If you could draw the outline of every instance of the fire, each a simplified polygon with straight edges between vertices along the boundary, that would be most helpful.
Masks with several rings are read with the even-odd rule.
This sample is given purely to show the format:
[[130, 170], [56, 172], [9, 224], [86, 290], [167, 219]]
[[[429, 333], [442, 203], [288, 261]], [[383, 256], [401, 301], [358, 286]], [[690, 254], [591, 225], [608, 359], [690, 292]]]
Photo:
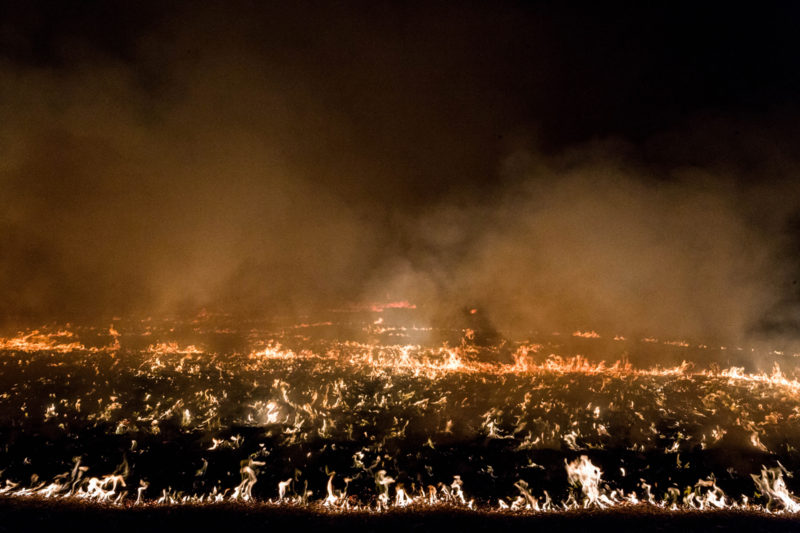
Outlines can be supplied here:
[[177, 354], [182, 355], [201, 354], [205, 351], [193, 345], [183, 346], [180, 345], [176, 342], [161, 342], [163, 343], [151, 344], [145, 349], [149, 353], [159, 355], [172, 355]]
[[0, 338], [0, 350], [5, 351], [16, 351], [29, 353], [43, 351], [51, 351], [61, 353], [67, 353], [77, 351], [86, 351], [87, 349], [84, 345], [79, 342], [73, 340], [74, 334], [67, 330], [62, 330], [52, 333], [46, 333], [39, 330], [34, 330], [26, 333], [19, 333], [16, 337], [8, 338]]
[[573, 332], [572, 336], [575, 337], [590, 338], [597, 339], [595, 338], [600, 338], [600, 335], [595, 331], [579, 331], [581, 330]]
[[566, 463], [567, 476], [570, 483], [576, 484], [580, 487], [584, 497], [584, 506], [596, 506], [603, 507], [614, 504], [614, 501], [601, 492], [600, 485], [602, 471], [592, 463], [587, 456], [584, 455], [570, 463]]
[[407, 301], [403, 300], [404, 301], [397, 301], [379, 304], [372, 304], [370, 309], [374, 312], [381, 312], [386, 309], [416, 309], [416, 305], [412, 304]]
[[[306, 330], [327, 327], [325, 321], [299, 328], [279, 328], [280, 333], [249, 332], [246, 350], [218, 353], [206, 343], [187, 344], [168, 338], [171, 326], [99, 330], [34, 330], [1, 340], [4, 372], [18, 374], [18, 385], [0, 394], [0, 414], [20, 425], [30, 424], [80, 439], [79, 428], [91, 428], [99, 442], [127, 443], [118, 468], [93, 466], [105, 462], [88, 450], [51, 479], [40, 480], [33, 470], [50, 471], [71, 458], [36, 455], [31, 459], [9, 452], [0, 495], [11, 497], [63, 498], [118, 505], [203, 504], [234, 501], [263, 505], [302, 505], [340, 512], [440, 506], [520, 512], [558, 512], [568, 509], [646, 505], [665, 510], [707, 510], [729, 508], [792, 513], [800, 512], [800, 501], [790, 489], [794, 472], [775, 459], [792, 458], [782, 432], [800, 430], [800, 381], [776, 364], [770, 372], [754, 372], [741, 368], [698, 368], [692, 363], [641, 368], [624, 359], [608, 363], [583, 356], [553, 354], [553, 343], [529, 341], [494, 347], [478, 346], [473, 330], [462, 330], [459, 342], [435, 344], [380, 344], [373, 340], [317, 340]], [[170, 439], [182, 448], [173, 471], [188, 473], [192, 482], [175, 480], [182, 488], [165, 485], [140, 465]], [[731, 443], [745, 449], [760, 470], [722, 473], [704, 470], [698, 454], [712, 452]], [[637, 457], [659, 457], [684, 483], [650, 477]], [[457, 456], [462, 442], [476, 443], [468, 458]], [[576, 331], [574, 336], [601, 342], [595, 331]], [[364, 332], [394, 326], [370, 319]], [[688, 349], [688, 341], [666, 341], [671, 346]], [[742, 478], [751, 484], [751, 493], [741, 492]], [[451, 463], [467, 464], [465, 471], [453, 470]], [[87, 335], [97, 337], [96, 347], [84, 340]], [[738, 485], [728, 483], [724, 475], [736, 476]], [[485, 357], [505, 350], [506, 357]]]

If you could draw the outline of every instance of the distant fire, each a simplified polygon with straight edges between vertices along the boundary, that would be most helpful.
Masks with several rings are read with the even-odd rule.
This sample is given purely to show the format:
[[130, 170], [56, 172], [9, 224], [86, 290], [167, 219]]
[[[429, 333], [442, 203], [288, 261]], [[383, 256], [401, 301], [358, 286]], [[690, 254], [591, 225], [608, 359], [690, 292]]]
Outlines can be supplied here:
[[407, 301], [395, 301], [397, 302], [392, 302], [380, 304], [374, 304], [369, 308], [375, 312], [381, 312], [385, 309], [416, 309], [416, 305], [411, 304]]

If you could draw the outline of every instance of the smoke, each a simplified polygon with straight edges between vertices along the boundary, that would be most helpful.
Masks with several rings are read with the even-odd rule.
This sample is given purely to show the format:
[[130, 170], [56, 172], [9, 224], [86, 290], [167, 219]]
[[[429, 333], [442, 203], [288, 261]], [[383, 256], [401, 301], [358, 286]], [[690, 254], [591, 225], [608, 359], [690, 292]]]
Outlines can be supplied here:
[[[409, 299], [431, 320], [457, 320], [465, 308], [477, 307], [503, 335], [575, 327], [632, 333], [742, 338], [771, 325], [792, 323], [795, 300], [797, 191], [790, 106], [749, 116], [713, 117], [692, 112], [672, 121], [666, 112], [641, 119], [642, 102], [617, 121], [629, 79], [595, 71], [619, 59], [616, 49], [603, 62], [569, 45], [553, 29], [564, 14], [524, 13], [507, 6], [490, 14], [478, 6], [455, 13], [445, 5], [407, 11], [385, 6], [351, 12], [334, 6], [312, 19], [300, 9], [248, 5], [238, 11], [211, 4], [198, 11], [176, 7], [109, 20], [86, 7], [46, 33], [47, 20], [11, 18], [0, 33], [8, 51], [0, 59], [0, 294], [4, 321], [95, 318], [134, 313], [193, 313], [202, 307], [243, 314], [301, 314], [361, 300]], [[596, 89], [587, 97], [575, 91], [572, 71], [583, 71]], [[472, 44], [474, 35], [504, 36], [479, 45]], [[596, 126], [604, 118], [623, 129], [610, 132]], [[594, 110], [603, 99], [611, 104], [606, 115]], [[649, 105], [659, 107], [662, 92]], [[446, 30], [435, 21], [451, 20]]]
[[[179, 53], [187, 43], [179, 38], [168, 50], [156, 50], [146, 37], [136, 44], [142, 57], [135, 67], [107, 58], [68, 57], [69, 68], [38, 68], [5, 63], [2, 83], [3, 147], [0, 285], [8, 314], [64, 318], [133, 312], [156, 313], [231, 302], [263, 311], [318, 299], [323, 306], [348, 276], [360, 247], [371, 249], [371, 232], [361, 232], [359, 214], [323, 182], [344, 167], [336, 162], [337, 119], [299, 88], [279, 84], [246, 48], [220, 49], [201, 57], [159, 57]], [[143, 75], [136, 68], [162, 64], [167, 71]], [[152, 95], [143, 80], [163, 84]]]
[[[436, 314], [450, 310], [451, 316], [468, 307], [478, 307], [506, 335], [595, 328], [608, 334], [639, 335], [668, 335], [741, 342], [760, 335], [764, 319], [774, 312], [776, 303], [790, 292], [796, 269], [786, 255], [796, 244], [790, 221], [797, 211], [798, 186], [787, 178], [765, 184], [732, 180], [731, 171], [694, 168], [676, 169], [659, 179], [628, 159], [614, 142], [574, 150], [564, 157], [547, 157], [524, 150], [509, 157], [505, 168], [517, 178], [498, 200], [460, 209], [446, 205], [413, 223], [416, 254], [387, 268], [399, 294], [412, 293]], [[786, 315], [777, 320], [793, 321]]]

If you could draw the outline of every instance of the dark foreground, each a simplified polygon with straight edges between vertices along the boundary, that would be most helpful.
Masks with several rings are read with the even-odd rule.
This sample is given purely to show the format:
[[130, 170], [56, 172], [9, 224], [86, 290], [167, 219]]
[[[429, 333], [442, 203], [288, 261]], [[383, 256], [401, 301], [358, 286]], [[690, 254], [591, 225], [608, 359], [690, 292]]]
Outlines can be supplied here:
[[532, 515], [468, 511], [448, 508], [421, 510], [396, 510], [380, 513], [327, 513], [309, 509], [240, 504], [226, 504], [183, 506], [118, 507], [76, 502], [55, 502], [38, 499], [0, 498], [0, 532], [63, 531], [167, 532], [186, 531], [194, 532], [263, 531], [366, 531], [385, 532], [436, 531], [445, 532], [518, 530], [572, 532], [592, 531], [635, 532], [708, 532], [715, 531], [779, 532], [800, 531], [800, 517], [740, 511], [694, 511], [664, 512], [649, 506], [628, 507], [611, 510], [580, 510]]

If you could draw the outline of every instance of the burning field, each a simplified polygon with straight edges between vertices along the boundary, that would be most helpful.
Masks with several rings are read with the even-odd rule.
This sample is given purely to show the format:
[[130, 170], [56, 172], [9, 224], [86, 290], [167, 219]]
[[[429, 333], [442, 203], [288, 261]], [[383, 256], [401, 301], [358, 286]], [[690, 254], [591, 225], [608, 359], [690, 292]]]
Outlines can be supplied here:
[[[363, 515], [409, 518], [408, 509], [469, 522], [471, 513], [484, 527], [529, 515], [573, 517], [670, 515], [713, 511], [735, 516], [795, 515], [800, 509], [794, 472], [800, 470], [800, 383], [788, 368], [793, 354], [770, 353], [778, 361], [770, 372], [713, 363], [699, 368], [691, 360], [726, 362], [749, 348], [696, 345], [685, 341], [625, 338], [588, 331], [533, 336], [525, 341], [486, 342], [479, 330], [416, 327], [413, 307], [332, 312], [322, 323], [252, 322], [245, 331], [231, 329], [228, 318], [203, 316], [189, 321], [117, 321], [110, 327], [70, 326], [32, 330], [2, 338], [0, 416], [3, 506], [23, 515], [48, 501], [60, 514], [84, 505], [131, 510], [158, 515], [158, 508], [213, 508], [208, 516], [236, 509], [269, 511], [287, 520], [295, 513]], [[675, 366], [643, 367], [636, 360], [655, 351]]]
[[800, 54], [800, 4], [738, 6], [731, 2], [526, 2], [161, 0], [0, 0], [0, 532], [43, 530], [194, 531], [317, 529], [343, 531], [550, 529], [569, 531], [800, 530]]

